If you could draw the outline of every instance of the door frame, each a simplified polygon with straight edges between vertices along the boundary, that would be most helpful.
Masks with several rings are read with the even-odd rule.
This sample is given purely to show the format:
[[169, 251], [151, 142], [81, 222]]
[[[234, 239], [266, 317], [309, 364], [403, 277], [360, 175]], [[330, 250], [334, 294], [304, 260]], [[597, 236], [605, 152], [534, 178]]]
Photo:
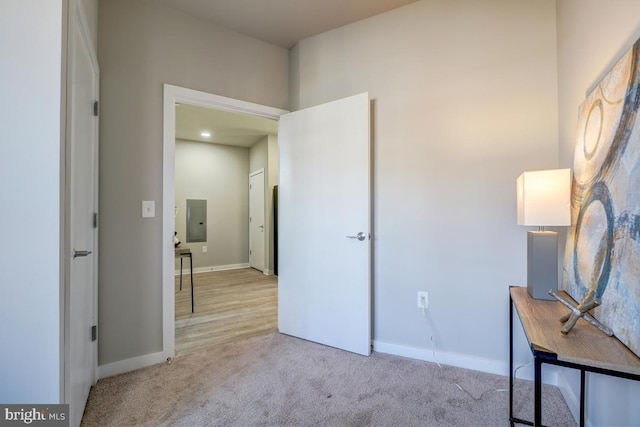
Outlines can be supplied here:
[[175, 353], [175, 310], [174, 247], [173, 240], [175, 225], [174, 207], [175, 203], [175, 103], [183, 103], [208, 108], [266, 118], [278, 121], [280, 116], [288, 111], [280, 109], [177, 86], [165, 84], [163, 95], [163, 172], [162, 185], [163, 191], [162, 214], [162, 284], [163, 306], [163, 348], [162, 353], [164, 359], [173, 358]]

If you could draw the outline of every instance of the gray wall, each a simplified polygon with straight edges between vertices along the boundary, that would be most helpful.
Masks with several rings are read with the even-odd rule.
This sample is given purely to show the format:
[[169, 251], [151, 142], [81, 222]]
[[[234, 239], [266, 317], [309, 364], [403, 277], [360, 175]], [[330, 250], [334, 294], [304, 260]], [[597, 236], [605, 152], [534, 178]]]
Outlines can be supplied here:
[[[287, 82], [291, 81], [291, 105], [299, 108], [368, 90], [375, 101], [376, 175], [376, 239], [375, 339], [420, 347], [426, 346], [424, 324], [414, 307], [416, 290], [428, 290], [440, 350], [504, 361], [504, 342], [508, 321], [503, 305], [508, 285], [525, 281], [525, 229], [515, 225], [515, 178], [524, 170], [557, 166], [557, 129], [555, 41], [555, 3], [551, 0], [525, 4], [503, 0], [480, 4], [467, 0], [452, 5], [444, 1], [425, 1], [301, 42], [292, 55], [290, 81], [285, 70], [288, 52], [209, 25], [146, 1], [107, 0], [100, 2], [100, 59], [102, 70], [101, 165], [101, 273], [100, 280], [101, 364], [161, 350], [160, 238], [161, 218], [142, 220], [139, 215], [141, 199], [161, 201], [161, 88], [165, 82], [286, 109]], [[458, 305], [489, 332], [486, 337], [476, 333], [466, 320], [449, 322], [450, 307]], [[246, 58], [252, 58], [253, 67], [245, 66]], [[479, 300], [488, 301], [481, 307], [474, 303]]]
[[[177, 213], [176, 220], [176, 230], [183, 245], [192, 248], [194, 268], [216, 267], [248, 263], [248, 229], [249, 207], [248, 189], [249, 181], [249, 148], [235, 147], [216, 144], [177, 140], [175, 155], [175, 184]], [[207, 242], [186, 243], [186, 199], [200, 199], [207, 200]], [[207, 246], [207, 253], [202, 252], [202, 246]], [[176, 261], [176, 268], [179, 269], [179, 261]]]
[[[578, 107], [591, 90], [640, 36], [640, 2], [633, 0], [612, 0], [605, 2], [598, 0], [563, 0], [558, 2], [558, 46], [559, 114], [560, 158], [562, 167], [573, 167], [573, 161]], [[588, 421], [593, 425], [638, 425], [640, 421], [640, 383], [601, 376], [591, 375], [588, 382]], [[579, 397], [579, 376], [568, 370], [564, 373], [571, 381], [574, 395]]]
[[265, 137], [253, 145], [250, 150], [250, 171], [253, 172], [260, 169], [264, 169], [266, 174], [268, 167], [268, 136]]
[[[522, 171], [571, 165], [577, 107], [587, 91], [640, 33], [639, 4], [634, 0], [563, 0], [558, 3], [558, 37], [556, 41], [556, 1], [550, 0], [531, 2], [457, 0], [426, 0], [301, 42], [290, 52], [290, 77], [285, 70], [288, 52], [206, 24], [146, 1], [100, 0], [100, 61], [102, 69], [103, 115], [101, 119], [101, 272], [100, 281], [101, 339], [100, 364], [161, 350], [160, 217], [142, 222], [139, 217], [141, 199], [161, 200], [161, 83], [174, 84], [286, 109], [288, 93], [293, 110], [368, 90], [373, 98], [375, 149], [375, 340], [429, 350], [429, 334], [433, 334], [439, 354], [468, 356], [505, 366], [508, 328], [507, 289], [510, 284], [525, 284], [526, 228], [515, 225], [515, 179]], [[620, 399], [612, 408], [624, 417], [636, 397], [624, 397], [627, 390], [638, 396], [635, 383], [598, 378], [616, 389], [605, 400]], [[417, 290], [429, 290], [431, 326], [426, 326], [414, 304]]]
[[[526, 228], [516, 225], [516, 178], [522, 171], [557, 167], [557, 132], [555, 0], [530, 2], [458, 0], [432, 0], [420, 2], [298, 43], [291, 64], [291, 78], [298, 83], [291, 87], [291, 105], [297, 109], [368, 90], [374, 105], [374, 190], [375, 206], [374, 337], [377, 343], [429, 350], [431, 333], [441, 361], [453, 363], [458, 356], [483, 360], [507, 374], [508, 340], [508, 285], [526, 283]], [[429, 291], [430, 328], [425, 324], [420, 310], [415, 307], [418, 290]]]
[[0, 403], [58, 403], [62, 400], [61, 385], [62, 366], [61, 362], [63, 315], [61, 310], [62, 254], [61, 179], [64, 175], [61, 155], [63, 147], [61, 143], [63, 111], [61, 72], [66, 52], [63, 48], [63, 10], [66, 15], [66, 3], [61, 0], [25, 0], [0, 2], [0, 50], [3, 56], [0, 72], [0, 91], [2, 95], [0, 129], [3, 141], [0, 145], [0, 194], [3, 202], [0, 211], [0, 221], [4, 224], [0, 249], [0, 284], [2, 295], [0, 299]]
[[[100, 326], [99, 365], [162, 351], [162, 274], [161, 270], [162, 198], [162, 103], [163, 83], [171, 84], [279, 108], [287, 108], [288, 55], [286, 50], [203, 22], [197, 19], [146, 0], [100, 0], [99, 5], [99, 60], [101, 68], [100, 177], [100, 241], [99, 320]], [[141, 219], [141, 200], [154, 200], [156, 204], [156, 218]]]

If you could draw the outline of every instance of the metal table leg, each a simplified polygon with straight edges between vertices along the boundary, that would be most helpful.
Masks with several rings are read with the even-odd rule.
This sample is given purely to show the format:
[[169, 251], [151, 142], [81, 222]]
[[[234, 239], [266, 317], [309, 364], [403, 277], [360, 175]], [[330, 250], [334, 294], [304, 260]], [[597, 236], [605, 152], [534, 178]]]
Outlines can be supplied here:
[[510, 339], [509, 346], [509, 415], [510, 423], [511, 427], [514, 427], [513, 406], [514, 380], [513, 375], [513, 303], [510, 296], [509, 311], [509, 335]]
[[537, 356], [534, 355], [534, 426], [541, 426], [542, 424], [541, 418], [542, 410], [541, 398], [542, 392], [541, 388], [542, 384], [541, 377], [542, 360]]
[[580, 373], [581, 371], [581, 376], [580, 383], [581, 381], [580, 390], [580, 427], [584, 427], [585, 425], [585, 370], [581, 368]]
[[182, 290], [182, 280], [183, 262], [183, 257], [181, 254], [180, 259], [180, 285], [179, 289]]
[[189, 253], [190, 263], [190, 268], [191, 288], [191, 303], [192, 313], [194, 313], [194, 291], [193, 274], [192, 255], [193, 254]]

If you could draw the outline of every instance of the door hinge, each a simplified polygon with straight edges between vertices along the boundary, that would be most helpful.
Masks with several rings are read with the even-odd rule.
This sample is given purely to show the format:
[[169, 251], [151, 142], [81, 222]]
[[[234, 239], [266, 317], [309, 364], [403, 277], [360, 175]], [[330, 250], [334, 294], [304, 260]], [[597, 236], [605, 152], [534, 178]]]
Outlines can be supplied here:
[[96, 212], [94, 213], [93, 214], [93, 228], [97, 228], [98, 226], [98, 213]]
[[91, 340], [92, 342], [97, 340], [97, 325], [93, 325], [91, 328]]
[[252, 254], [252, 250], [250, 249], [249, 253], [250, 251], [250, 256]]
[[99, 101], [94, 101], [93, 108], [93, 112], [94, 116], [99, 116]]

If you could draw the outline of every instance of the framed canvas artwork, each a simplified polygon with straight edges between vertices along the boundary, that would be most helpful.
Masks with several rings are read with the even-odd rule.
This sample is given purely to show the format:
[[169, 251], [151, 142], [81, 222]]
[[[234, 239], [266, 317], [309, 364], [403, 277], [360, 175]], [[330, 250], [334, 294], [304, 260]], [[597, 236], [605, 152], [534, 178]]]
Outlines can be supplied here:
[[563, 287], [575, 300], [583, 302], [589, 290], [594, 290], [593, 298], [601, 298], [601, 305], [594, 310], [594, 317], [613, 330], [615, 336], [640, 357], [640, 116], [640, 40], [614, 65], [580, 106], [574, 158], [571, 205], [572, 226], [567, 237], [563, 275]]

